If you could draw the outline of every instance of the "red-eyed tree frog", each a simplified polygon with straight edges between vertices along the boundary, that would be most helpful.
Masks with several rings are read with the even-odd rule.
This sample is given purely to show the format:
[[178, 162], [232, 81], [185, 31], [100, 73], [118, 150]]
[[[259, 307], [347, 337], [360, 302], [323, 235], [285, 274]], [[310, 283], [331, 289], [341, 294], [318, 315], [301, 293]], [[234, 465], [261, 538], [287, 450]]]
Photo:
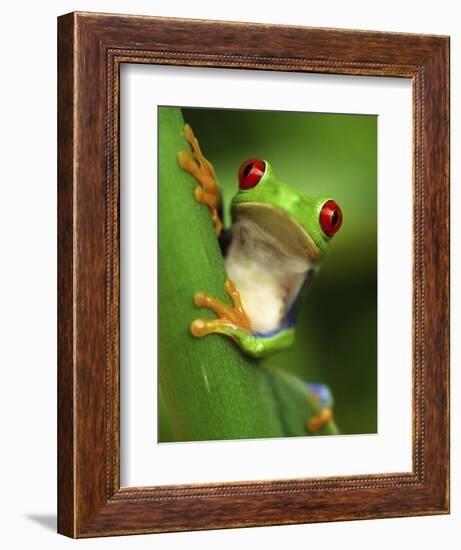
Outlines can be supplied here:
[[295, 312], [301, 290], [312, 278], [328, 250], [330, 241], [342, 225], [342, 212], [337, 203], [330, 197], [311, 198], [277, 179], [268, 160], [249, 159], [241, 165], [238, 175], [239, 189], [231, 202], [232, 228], [224, 230], [219, 214], [221, 198], [214, 170], [210, 162], [203, 156], [198, 142], [190, 126], [185, 124], [184, 134], [192, 149], [192, 156], [187, 151], [180, 151], [178, 158], [179, 165], [196, 179], [195, 199], [209, 208], [217, 236], [223, 244], [226, 271], [228, 276], [225, 287], [233, 303], [232, 307], [202, 291], [195, 295], [196, 306], [213, 310], [218, 318], [213, 320], [197, 319], [191, 325], [192, 335], [200, 337], [217, 332], [233, 339], [247, 355], [258, 358], [290, 346], [294, 340]]

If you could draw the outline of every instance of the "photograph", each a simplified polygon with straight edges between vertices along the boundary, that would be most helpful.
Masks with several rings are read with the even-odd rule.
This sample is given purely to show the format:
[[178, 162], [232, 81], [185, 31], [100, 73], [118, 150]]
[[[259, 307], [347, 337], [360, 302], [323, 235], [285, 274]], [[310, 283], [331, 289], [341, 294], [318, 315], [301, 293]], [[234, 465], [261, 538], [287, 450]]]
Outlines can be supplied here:
[[349, 114], [170, 106], [158, 106], [158, 443], [377, 433], [377, 201], [378, 115], [371, 113]]

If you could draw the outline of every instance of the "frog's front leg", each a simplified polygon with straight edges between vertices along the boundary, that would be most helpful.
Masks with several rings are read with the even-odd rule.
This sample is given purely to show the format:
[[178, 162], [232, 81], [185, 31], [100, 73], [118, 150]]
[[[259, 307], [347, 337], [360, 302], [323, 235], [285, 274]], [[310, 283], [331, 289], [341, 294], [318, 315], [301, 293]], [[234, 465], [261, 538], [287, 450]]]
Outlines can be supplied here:
[[195, 304], [199, 307], [207, 308], [215, 312], [218, 318], [210, 320], [204, 319], [196, 319], [191, 325], [191, 331], [194, 336], [199, 337], [214, 333], [218, 333], [229, 337], [235, 341], [243, 351], [252, 357], [259, 358], [271, 352], [288, 347], [292, 344], [294, 337], [294, 329], [283, 330], [270, 337], [264, 337], [253, 332], [250, 321], [242, 305], [239, 293], [232, 281], [228, 279], [225, 284], [225, 288], [233, 303], [231, 306], [203, 292], [195, 294]]
[[223, 226], [220, 218], [218, 212], [221, 200], [218, 185], [213, 167], [209, 161], [204, 157], [197, 139], [194, 134], [192, 128], [187, 124], [184, 125], [184, 135], [191, 147], [192, 151], [192, 156], [186, 151], [181, 151], [178, 156], [178, 161], [181, 168], [191, 174], [199, 183], [195, 189], [194, 196], [197, 201], [208, 206], [215, 228], [215, 234], [219, 237]]
[[239, 293], [231, 280], [227, 280], [225, 284], [225, 288], [233, 303], [233, 307], [201, 291], [195, 295], [195, 304], [199, 307], [207, 308], [213, 311], [219, 317], [216, 319], [197, 319], [192, 322], [191, 327], [192, 334], [197, 337], [202, 337], [209, 334], [216, 333], [222, 334], [231, 338], [245, 351], [250, 355], [258, 358], [263, 350], [257, 339], [252, 332], [250, 321], [242, 305]]

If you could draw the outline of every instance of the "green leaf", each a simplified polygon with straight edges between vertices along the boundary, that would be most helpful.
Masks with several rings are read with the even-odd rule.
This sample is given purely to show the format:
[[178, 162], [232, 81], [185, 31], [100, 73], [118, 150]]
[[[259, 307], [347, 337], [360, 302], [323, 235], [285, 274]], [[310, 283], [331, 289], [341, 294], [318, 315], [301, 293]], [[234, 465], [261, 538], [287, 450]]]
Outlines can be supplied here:
[[[196, 182], [192, 176], [181, 169], [176, 161], [179, 151], [190, 148], [183, 135], [184, 120], [179, 108], [159, 108], [159, 279], [158, 283], [159, 317], [159, 380], [162, 405], [159, 409], [161, 430], [160, 440], [174, 441], [244, 439], [307, 435], [305, 421], [318, 411], [310, 405], [302, 381], [290, 379], [265, 369], [256, 361], [247, 358], [231, 340], [221, 335], [211, 335], [198, 339], [191, 335], [189, 327], [192, 321], [199, 316], [212, 318], [213, 314], [194, 305], [193, 298], [197, 291], [205, 291], [211, 295], [229, 303], [224, 288], [226, 277], [223, 260], [207, 207], [196, 202], [193, 195]], [[336, 433], [336, 427], [331, 423], [323, 428], [322, 433]]]

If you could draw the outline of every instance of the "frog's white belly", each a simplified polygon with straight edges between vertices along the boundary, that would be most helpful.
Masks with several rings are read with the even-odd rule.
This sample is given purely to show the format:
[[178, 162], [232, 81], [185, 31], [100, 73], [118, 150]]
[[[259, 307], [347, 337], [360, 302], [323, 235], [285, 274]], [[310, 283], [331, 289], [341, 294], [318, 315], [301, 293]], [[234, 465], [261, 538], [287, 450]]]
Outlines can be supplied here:
[[253, 222], [246, 220], [240, 220], [233, 228], [233, 239], [225, 260], [226, 269], [229, 277], [234, 283], [240, 295], [244, 309], [250, 320], [254, 332], [265, 334], [278, 329], [283, 324], [286, 314], [299, 292], [308, 270], [313, 266], [306, 258], [288, 254], [281, 243], [277, 242], [274, 237], [263, 232]]
[[241, 264], [226, 260], [227, 272], [240, 294], [243, 307], [251, 322], [254, 332], [267, 333], [277, 329], [281, 324], [285, 315], [285, 306], [286, 292], [283, 288], [277, 275], [267, 271], [260, 263], [249, 260]]

